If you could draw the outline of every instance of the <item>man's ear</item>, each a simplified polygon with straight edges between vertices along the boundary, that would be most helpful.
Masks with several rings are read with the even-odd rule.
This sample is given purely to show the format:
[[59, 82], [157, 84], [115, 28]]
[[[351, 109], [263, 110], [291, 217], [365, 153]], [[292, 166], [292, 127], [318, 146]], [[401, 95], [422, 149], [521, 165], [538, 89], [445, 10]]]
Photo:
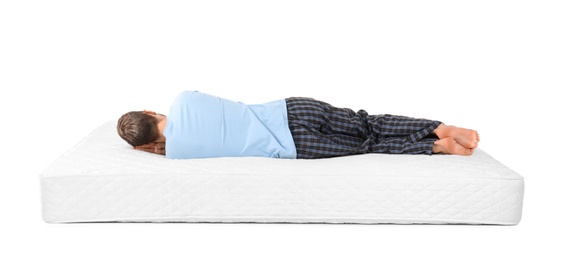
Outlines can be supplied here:
[[153, 111], [148, 110], [144, 110], [143, 112], [144, 114], [153, 115], [157, 115], [157, 113]]

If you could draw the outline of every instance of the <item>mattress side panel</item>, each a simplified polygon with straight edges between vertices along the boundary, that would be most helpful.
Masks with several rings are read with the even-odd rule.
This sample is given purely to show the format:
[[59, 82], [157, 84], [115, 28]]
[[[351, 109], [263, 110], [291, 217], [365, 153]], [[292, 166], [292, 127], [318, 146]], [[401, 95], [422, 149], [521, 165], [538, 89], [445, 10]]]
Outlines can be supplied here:
[[118, 176], [69, 176], [47, 177], [41, 179], [43, 214], [44, 220], [49, 223], [122, 221], [127, 222], [280, 222], [303, 223], [383, 223], [478, 224], [517, 225], [521, 219], [524, 183], [520, 180], [465, 178], [443, 178], [413, 177], [405, 178], [366, 176], [278, 175], [122, 175]]

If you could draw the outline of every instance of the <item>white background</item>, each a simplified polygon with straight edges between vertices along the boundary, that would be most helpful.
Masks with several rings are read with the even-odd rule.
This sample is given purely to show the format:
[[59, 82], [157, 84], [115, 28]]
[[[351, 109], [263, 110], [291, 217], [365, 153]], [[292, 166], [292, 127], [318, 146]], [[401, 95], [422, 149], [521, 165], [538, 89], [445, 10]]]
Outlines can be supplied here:
[[[563, 85], [563, 9], [560, 1], [262, 1], [8, 1], [0, 1], [0, 104], [1, 108], [0, 229], [2, 259], [158, 259], [203, 258], [286, 259], [290, 257], [321, 259], [363, 258], [468, 259], [533, 259], [555, 259], [563, 255], [559, 247], [563, 220], [561, 207], [563, 172], [561, 166], [562, 131], [560, 94], [555, 94]], [[166, 114], [170, 103], [178, 92], [187, 89], [196, 90], [247, 103], [260, 103], [290, 96], [309, 96], [340, 106], [366, 110], [372, 114], [387, 113], [429, 118], [479, 130], [482, 139], [481, 148], [525, 177], [526, 188], [522, 223], [517, 226], [339, 225], [243, 224], [47, 224], [42, 221], [38, 175], [51, 163], [98, 126], [130, 110], [152, 109]]]

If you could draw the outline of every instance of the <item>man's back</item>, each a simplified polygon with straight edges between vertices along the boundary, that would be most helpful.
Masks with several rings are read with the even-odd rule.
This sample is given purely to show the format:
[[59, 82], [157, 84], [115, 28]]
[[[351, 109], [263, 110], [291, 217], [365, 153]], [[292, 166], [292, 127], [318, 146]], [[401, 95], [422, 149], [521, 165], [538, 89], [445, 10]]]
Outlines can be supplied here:
[[179, 94], [171, 107], [164, 133], [166, 140], [166, 154], [167, 158], [175, 159], [253, 156], [284, 158], [296, 158], [296, 150], [287, 121], [287, 110], [285, 100], [280, 100], [258, 105], [250, 105], [221, 98], [195, 91], [186, 91]]

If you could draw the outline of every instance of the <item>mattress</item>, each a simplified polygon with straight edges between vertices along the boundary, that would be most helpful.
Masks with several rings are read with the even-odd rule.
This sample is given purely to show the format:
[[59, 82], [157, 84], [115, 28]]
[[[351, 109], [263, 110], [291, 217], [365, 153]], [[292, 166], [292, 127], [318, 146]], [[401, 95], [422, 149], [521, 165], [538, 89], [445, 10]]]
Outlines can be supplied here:
[[386, 223], [409, 224], [480, 224], [517, 225], [521, 219], [523, 202], [524, 178], [505, 166], [480, 149], [476, 149], [473, 156], [368, 154], [317, 160], [296, 160], [252, 157], [179, 160], [166, 159], [162, 156], [135, 150], [120, 139], [115, 130], [116, 121], [109, 121], [101, 126], [45, 169], [40, 175], [43, 220], [50, 223], [85, 222], [241, 222], [282, 223], [363, 223], [367, 224]]

